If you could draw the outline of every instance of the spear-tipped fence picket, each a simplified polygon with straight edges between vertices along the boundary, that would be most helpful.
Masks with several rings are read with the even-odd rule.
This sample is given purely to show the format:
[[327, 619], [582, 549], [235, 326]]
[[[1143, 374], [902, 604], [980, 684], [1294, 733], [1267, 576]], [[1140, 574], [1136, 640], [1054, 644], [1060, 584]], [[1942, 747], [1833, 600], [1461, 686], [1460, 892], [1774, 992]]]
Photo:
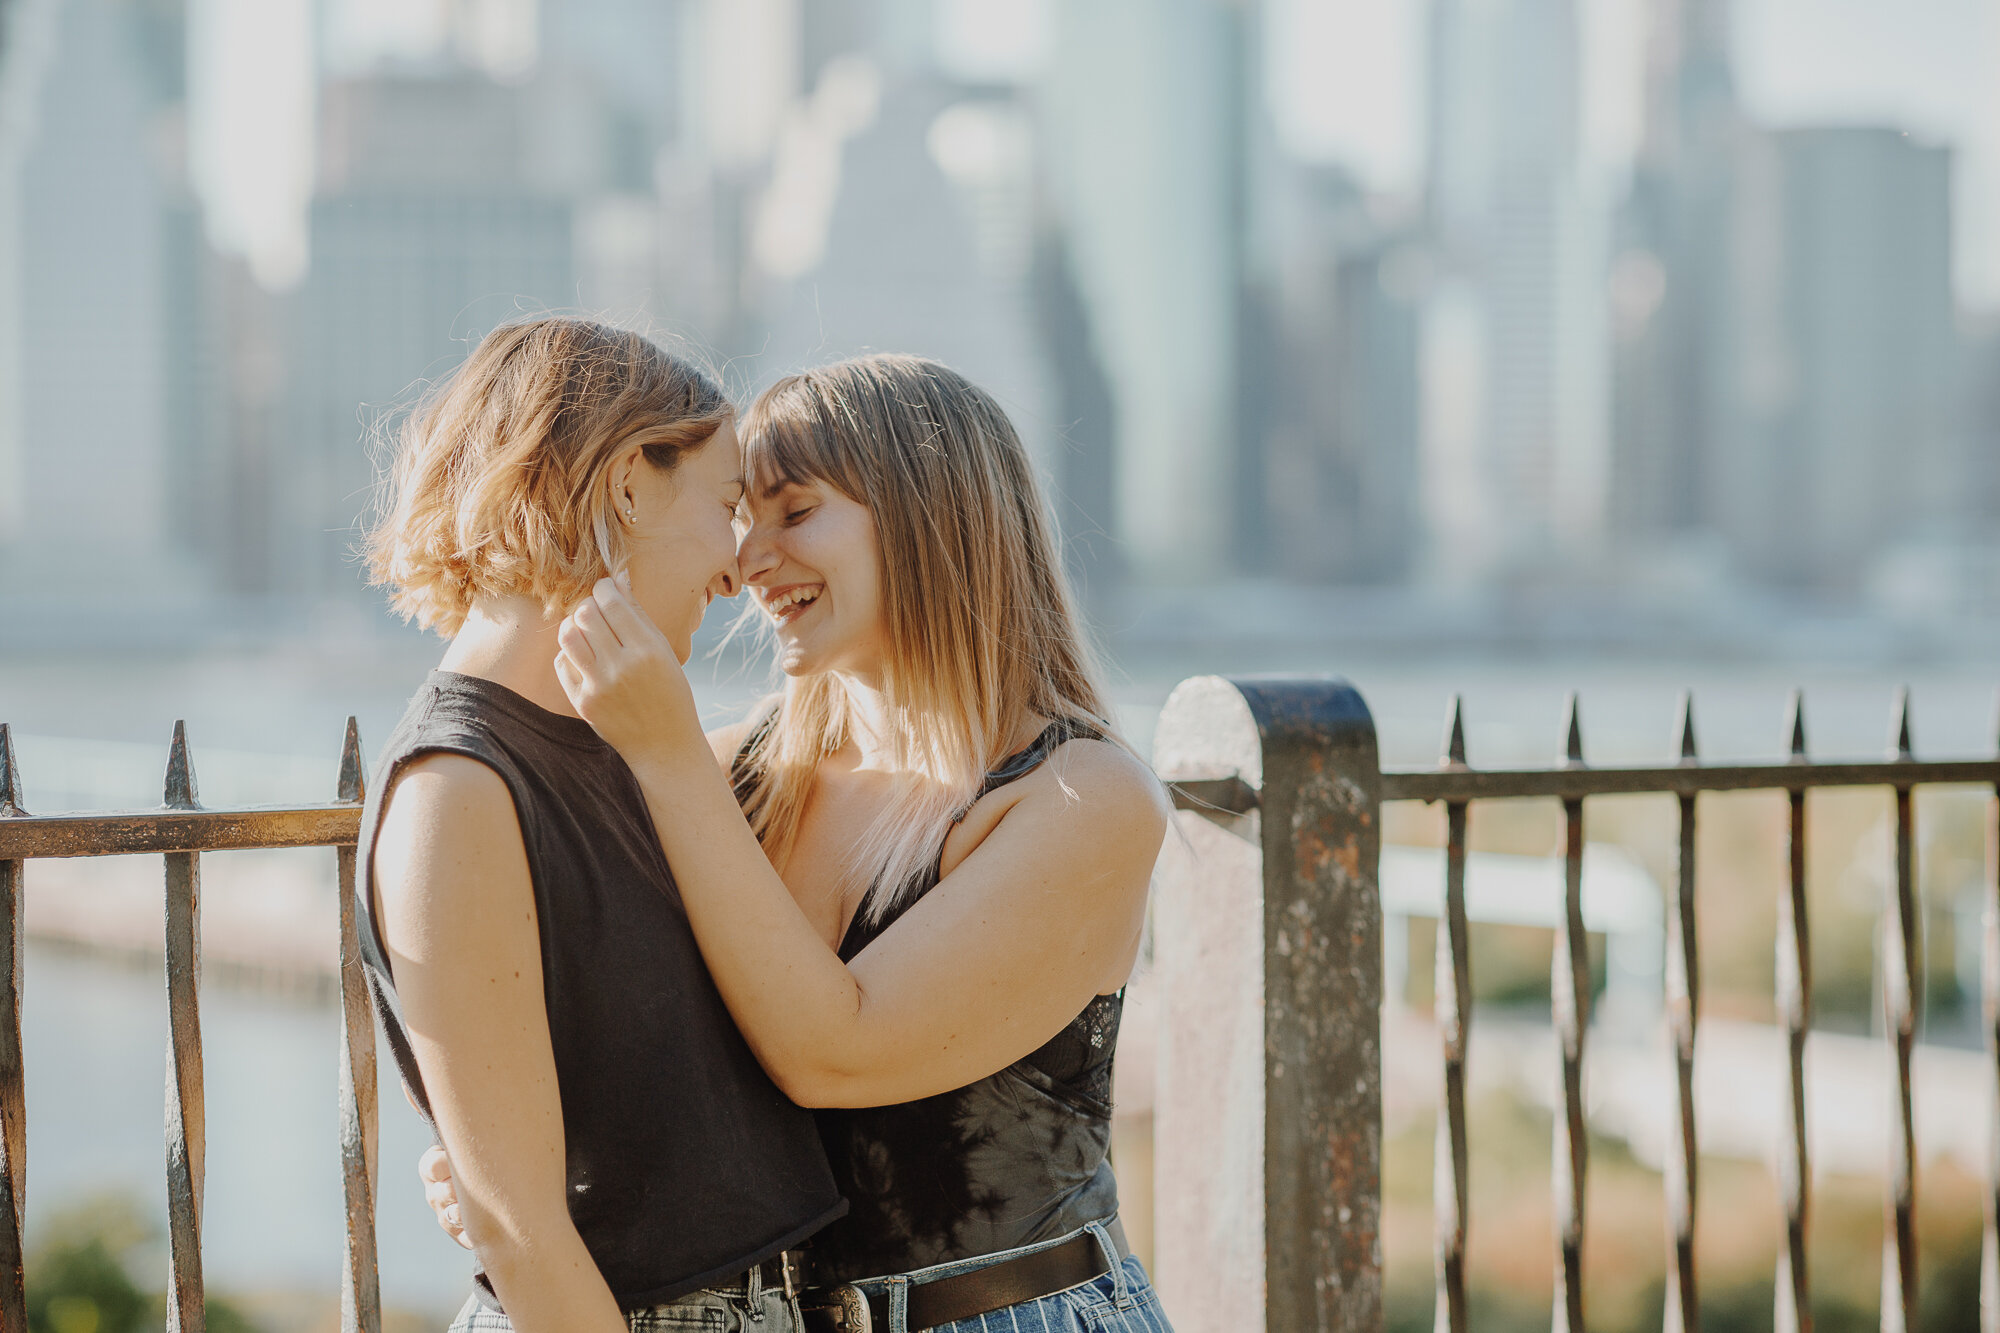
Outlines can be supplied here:
[[[1893, 887], [1884, 904], [1882, 1004], [1895, 1071], [1895, 1116], [1886, 1176], [1881, 1329], [1913, 1330], [1918, 1301], [1912, 1070], [1919, 946], [1912, 790], [1930, 784], [1978, 784], [2000, 793], [2000, 758], [1921, 762], [1912, 753], [1907, 692], [1897, 698], [1889, 758], [1869, 763], [1810, 759], [1800, 698], [1792, 696], [1789, 758], [1773, 763], [1705, 764], [1696, 751], [1692, 701], [1683, 697], [1673, 763], [1599, 768], [1585, 763], [1581, 720], [1570, 697], [1563, 758], [1549, 768], [1477, 769], [1467, 763], [1462, 712], [1454, 699], [1438, 769], [1382, 772], [1369, 713], [1359, 694], [1338, 679], [1184, 681], [1162, 710], [1155, 765], [1173, 783], [1190, 854], [1167, 857], [1156, 914], [1155, 954], [1166, 1005], [1156, 1106], [1156, 1246], [1167, 1303], [1183, 1333], [1250, 1327], [1279, 1330], [1381, 1329], [1379, 808], [1386, 801], [1443, 802], [1446, 818], [1445, 884], [1437, 938], [1435, 1007], [1442, 1071], [1435, 1171], [1435, 1329], [1467, 1330], [1468, 1176], [1465, 1063], [1473, 1019], [1465, 883], [1469, 807], [1483, 799], [1546, 798], [1562, 803], [1564, 875], [1552, 962], [1552, 1015], [1560, 1052], [1552, 1162], [1554, 1330], [1582, 1333], [1587, 1153], [1583, 1085], [1590, 998], [1582, 904], [1585, 803], [1602, 794], [1661, 793], [1678, 798], [1680, 859], [1665, 915], [1664, 1006], [1678, 1107], [1666, 1157], [1666, 1333], [1692, 1333], [1699, 1326], [1695, 1233], [1698, 1149], [1693, 1080], [1699, 1006], [1695, 840], [1699, 798], [1706, 793], [1778, 789], [1789, 796], [1789, 878], [1778, 890], [1776, 1005], [1787, 1038], [1787, 1109], [1777, 1163], [1784, 1210], [1773, 1319], [1781, 1333], [1811, 1331], [1806, 1238], [1811, 1205], [1804, 1062], [1812, 1021], [1805, 868], [1807, 792], [1830, 787], [1883, 787], [1896, 818]], [[2000, 850], [1990, 850], [1983, 880], [1985, 1105], [1964, 1109], [1986, 1118], [1993, 1147], [1985, 1188], [1982, 1329], [2000, 1333]], [[2000, 814], [1992, 814], [1988, 837], [2000, 848]]]
[[[1155, 950], [1165, 1005], [1156, 1100], [1156, 1248], [1169, 1309], [1182, 1333], [1258, 1328], [1376, 1333], [1382, 1328], [1380, 806], [1387, 801], [1443, 802], [1447, 839], [1435, 1003], [1442, 1068], [1435, 1189], [1436, 1329], [1467, 1330], [1468, 1172], [1464, 1067], [1473, 1020], [1465, 881], [1469, 807], [1476, 801], [1536, 797], [1562, 802], [1565, 870], [1552, 969], [1553, 1018], [1561, 1054], [1553, 1162], [1555, 1329], [1582, 1333], [1587, 1155], [1582, 1092], [1590, 998], [1582, 903], [1585, 802], [1601, 794], [1662, 793], [1678, 798], [1680, 864], [1666, 909], [1665, 1012], [1679, 1110], [1666, 1161], [1667, 1333], [1692, 1333], [1698, 1322], [1694, 1229], [1698, 1150], [1692, 1086], [1699, 1005], [1694, 843], [1700, 795], [1763, 788], [1789, 795], [1789, 882], [1778, 890], [1776, 1006], [1787, 1037], [1788, 1114], [1777, 1164], [1785, 1217], [1775, 1293], [1777, 1328], [1809, 1333], [1807, 1111], [1802, 1069], [1812, 1021], [1805, 870], [1806, 794], [1816, 788], [1878, 786], [1891, 793], [1896, 823], [1894, 891], [1885, 903], [1883, 998], [1897, 1109], [1885, 1193], [1883, 1330], [1912, 1330], [1917, 1303], [1911, 1060], [1919, 954], [1912, 790], [1930, 784], [1982, 784], [2000, 796], [2000, 758], [1922, 762], [1912, 755], [1907, 694], [1898, 699], [1892, 756], [1872, 763], [1810, 759], [1799, 697], [1792, 698], [1790, 758], [1772, 764], [1706, 764], [1697, 756], [1691, 700], [1683, 699], [1675, 761], [1657, 766], [1589, 766], [1574, 697], [1568, 708], [1564, 758], [1548, 768], [1476, 769], [1467, 762], [1462, 713], [1454, 700], [1439, 768], [1383, 772], [1366, 703], [1344, 681], [1198, 678], [1182, 683], [1161, 714], [1154, 752], [1182, 814], [1160, 877]], [[380, 1333], [373, 1197], [377, 1111], [374, 1032], [359, 960], [353, 883], [364, 775], [359, 737], [349, 719], [332, 803], [275, 808], [203, 809], [183, 727], [175, 724], [162, 808], [140, 813], [30, 815], [9, 729], [0, 733], [0, 1333], [26, 1333], [22, 1259], [27, 1150], [20, 1017], [24, 865], [29, 859], [149, 853], [163, 855], [169, 1042], [166, 1123], [170, 1259], [169, 1329], [204, 1329], [200, 1245], [204, 1128], [200, 1015], [200, 854], [213, 850], [332, 847], [340, 886], [341, 1153], [347, 1213], [342, 1328]], [[1990, 818], [1982, 969], [1988, 1117], [1995, 1147], [1986, 1187], [1981, 1327], [2000, 1333], [2000, 812]]]
[[0, 993], [0, 1255], [0, 1333], [26, 1333], [23, 1242], [27, 1134], [20, 1018], [24, 863], [32, 859], [151, 853], [164, 856], [164, 950], [169, 1032], [165, 1117], [170, 1285], [166, 1326], [175, 1333], [203, 1333], [205, 1322], [201, 1253], [205, 1112], [200, 1014], [200, 856], [207, 851], [320, 847], [335, 848], [340, 896], [339, 972], [343, 1021], [340, 1052], [341, 1150], [347, 1217], [342, 1289], [343, 1329], [379, 1333], [380, 1317], [372, 1191], [377, 1119], [375, 1036], [360, 960], [354, 904], [355, 851], [364, 786], [362, 753], [355, 721], [349, 718], [339, 762], [335, 801], [329, 804], [209, 810], [198, 802], [195, 770], [182, 723], [176, 722], [168, 757], [163, 804], [153, 812], [38, 815], [27, 813], [10, 727], [0, 723], [0, 946], [4, 993]]

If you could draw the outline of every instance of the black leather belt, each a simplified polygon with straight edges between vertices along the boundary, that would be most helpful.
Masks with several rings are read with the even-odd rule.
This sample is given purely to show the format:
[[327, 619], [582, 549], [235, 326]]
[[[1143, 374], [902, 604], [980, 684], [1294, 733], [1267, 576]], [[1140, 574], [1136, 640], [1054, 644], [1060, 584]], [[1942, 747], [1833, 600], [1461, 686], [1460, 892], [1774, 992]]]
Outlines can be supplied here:
[[782, 1291], [788, 1299], [800, 1294], [806, 1287], [806, 1255], [800, 1251], [786, 1250], [760, 1264], [762, 1286]]
[[[1094, 1280], [1112, 1270], [1093, 1234], [1085, 1233], [1063, 1244], [946, 1278], [907, 1287], [907, 1329], [913, 1333], [966, 1319], [1060, 1292]], [[865, 1293], [853, 1285], [809, 1287], [800, 1300], [806, 1333], [886, 1333], [890, 1326], [887, 1293]], [[1122, 1238], [1113, 1230], [1114, 1240], [1123, 1256]]]
[[[786, 1250], [759, 1263], [754, 1270], [758, 1275], [758, 1284], [761, 1288], [781, 1291], [788, 1298], [798, 1295], [806, 1286], [806, 1255], [804, 1251]], [[733, 1283], [711, 1289], [727, 1292], [743, 1292], [749, 1290], [749, 1275], [752, 1270], [746, 1270]]]

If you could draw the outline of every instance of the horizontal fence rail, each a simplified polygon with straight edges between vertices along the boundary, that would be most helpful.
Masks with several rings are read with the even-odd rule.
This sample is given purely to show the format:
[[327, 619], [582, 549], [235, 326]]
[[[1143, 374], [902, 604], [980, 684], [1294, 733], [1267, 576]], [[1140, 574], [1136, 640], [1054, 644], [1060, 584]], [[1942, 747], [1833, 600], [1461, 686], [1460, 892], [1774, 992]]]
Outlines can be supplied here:
[[89, 857], [111, 855], [276, 849], [351, 845], [357, 838], [360, 819], [359, 807], [343, 804], [220, 810], [170, 810], [157, 813], [71, 814], [15, 817], [0, 825], [0, 860]]
[[341, 1158], [346, 1206], [345, 1260], [342, 1276], [342, 1327], [345, 1333], [380, 1333], [381, 1318], [372, 1190], [378, 1117], [374, 1029], [360, 960], [355, 905], [356, 848], [363, 795], [362, 753], [355, 721], [349, 718], [339, 759], [334, 804], [212, 810], [200, 807], [192, 758], [182, 723], [176, 723], [168, 754], [163, 806], [155, 811], [33, 816], [27, 810], [10, 727], [0, 723], [0, 944], [7, 952], [0, 964], [0, 1218], [0, 1333], [26, 1333], [23, 1233], [27, 1134], [20, 1020], [24, 867], [32, 859], [160, 853], [164, 868], [164, 954], [169, 1023], [165, 1120], [169, 1255], [168, 1328], [176, 1333], [202, 1333], [206, 1326], [201, 1254], [205, 1113], [199, 995], [201, 964], [200, 859], [206, 851], [323, 847], [335, 849], [340, 909], [338, 946], [342, 1023], [339, 1063]]
[[1704, 764], [1697, 760], [1653, 767], [1575, 767], [1499, 770], [1444, 768], [1434, 771], [1392, 771], [1382, 774], [1384, 800], [1457, 801], [1539, 797], [1569, 800], [1601, 795], [1650, 794], [1696, 795], [1713, 792], [1871, 786], [1897, 788], [1921, 785], [1971, 784], [1991, 785], [2000, 771], [2000, 759], [1925, 761], [1903, 758], [1869, 762], [1807, 760], [1802, 755], [1791, 761], [1749, 764]]

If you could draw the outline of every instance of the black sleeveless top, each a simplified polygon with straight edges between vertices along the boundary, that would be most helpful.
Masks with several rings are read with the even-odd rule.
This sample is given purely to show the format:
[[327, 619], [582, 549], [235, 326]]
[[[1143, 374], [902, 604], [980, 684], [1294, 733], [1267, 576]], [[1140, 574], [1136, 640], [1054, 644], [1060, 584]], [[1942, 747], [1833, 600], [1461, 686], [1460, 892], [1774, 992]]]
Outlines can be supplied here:
[[[622, 1309], [660, 1304], [741, 1272], [802, 1240], [845, 1211], [809, 1115], [776, 1089], [743, 1041], [703, 964], [641, 790], [626, 764], [584, 721], [551, 712], [488, 680], [438, 670], [420, 688], [377, 761], [363, 816], [357, 881], [363, 958], [379, 1014], [406, 1085], [430, 1117], [371, 899], [372, 853], [384, 805], [400, 771], [415, 757], [440, 751], [471, 757], [501, 775], [512, 797], [526, 850], [538, 921], [544, 990], [564, 1127], [569, 1209], [579, 1233]], [[483, 1274], [477, 1284], [482, 1301], [497, 1306]]]
[[[1116, 1184], [1108, 1162], [1113, 1064], [1123, 992], [1096, 998], [1052, 1040], [1014, 1065], [962, 1088], [903, 1104], [869, 1108], [826, 1108], [814, 1112], [838, 1186], [850, 1202], [850, 1214], [815, 1237], [811, 1252], [816, 1281], [840, 1281], [898, 1273], [1031, 1244], [1110, 1217], [1118, 1211]], [[1101, 737], [1101, 733], [1076, 723], [1059, 722], [986, 776], [978, 797], [1030, 773], [1067, 739]], [[866, 924], [858, 914], [838, 950], [843, 961], [854, 958], [939, 880], [936, 866], [882, 921]], [[739, 754], [734, 776], [740, 797], [754, 791], [757, 775], [745, 767], [752, 747], [774, 719], [767, 718]]]

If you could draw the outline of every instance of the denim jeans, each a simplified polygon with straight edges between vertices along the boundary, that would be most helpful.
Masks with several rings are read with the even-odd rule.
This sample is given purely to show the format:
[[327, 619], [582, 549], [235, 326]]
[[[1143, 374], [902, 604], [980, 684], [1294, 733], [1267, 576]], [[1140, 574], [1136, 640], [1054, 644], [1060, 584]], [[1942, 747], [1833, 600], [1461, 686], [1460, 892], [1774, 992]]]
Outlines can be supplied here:
[[[1060, 1292], [935, 1328], [937, 1333], [1173, 1333], [1141, 1262], [1134, 1256], [1119, 1262], [1117, 1250], [1103, 1223], [1093, 1223], [1082, 1230], [1095, 1238], [1113, 1269], [1094, 1280]], [[889, 1307], [889, 1327], [875, 1333], [907, 1333], [908, 1288], [991, 1265], [997, 1262], [1059, 1245], [1082, 1233], [1073, 1233], [1017, 1249], [943, 1264], [906, 1274], [863, 1280], [854, 1284], [868, 1294], [885, 1296]]]
[[[801, 1318], [795, 1301], [787, 1297], [781, 1288], [764, 1285], [758, 1272], [754, 1271], [732, 1286], [702, 1290], [666, 1304], [625, 1312], [632, 1333], [801, 1333]], [[449, 1333], [511, 1333], [512, 1325], [503, 1313], [486, 1308], [476, 1297], [469, 1299], [450, 1326]]]

